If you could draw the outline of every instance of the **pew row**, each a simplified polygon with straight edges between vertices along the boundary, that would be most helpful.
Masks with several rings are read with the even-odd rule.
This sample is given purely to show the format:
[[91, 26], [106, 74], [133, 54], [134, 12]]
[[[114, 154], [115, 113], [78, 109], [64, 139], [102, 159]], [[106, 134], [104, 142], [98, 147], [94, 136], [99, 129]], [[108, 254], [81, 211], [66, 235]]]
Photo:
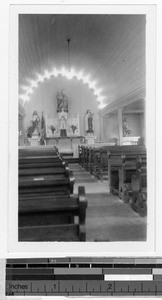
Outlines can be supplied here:
[[107, 176], [108, 165], [107, 150], [106, 151], [106, 157], [104, 154], [103, 149], [108, 149], [106, 148], [109, 147], [113, 147], [109, 145], [111, 144], [109, 143], [102, 144], [100, 143], [95, 143], [97, 144], [89, 145], [79, 145], [78, 151], [79, 153], [79, 163], [84, 169], [88, 171], [98, 179], [101, 180], [103, 180], [105, 173]]
[[133, 209], [141, 215], [146, 215], [147, 211], [147, 160], [146, 149], [144, 146], [134, 145], [112, 146], [105, 144], [96, 144], [92, 145], [79, 145], [79, 160], [81, 165], [98, 179], [102, 181], [106, 173], [108, 174], [107, 183], [108, 181], [108, 192], [113, 194], [117, 194], [125, 203], [130, 203]]
[[103, 180], [105, 174], [107, 174], [108, 170], [108, 153], [112, 153], [116, 152], [120, 154], [121, 153], [137, 152], [145, 150], [145, 146], [139, 146], [135, 145], [135, 146], [130, 145], [126, 146], [113, 146], [109, 143], [95, 143], [97, 144], [89, 145], [79, 145], [79, 150], [78, 148], [79, 154], [79, 162], [82, 167], [86, 170], [88, 171], [98, 179]]
[[147, 164], [146, 149], [138, 149], [138, 151], [127, 151], [120, 153], [115, 152], [109, 153], [108, 172], [108, 180], [110, 187], [110, 193], [114, 193], [118, 195], [125, 203], [130, 203], [131, 207], [142, 216], [145, 216], [147, 213]]
[[85, 221], [87, 202], [85, 196], [85, 192], [84, 187], [79, 187], [78, 193], [78, 197], [74, 198], [73, 194], [74, 178], [72, 172], [64, 162], [55, 148], [38, 148], [19, 149], [19, 241], [69, 241], [86, 240], [85, 229]]
[[28, 150], [19, 150], [19, 194], [38, 193], [45, 193], [47, 194], [52, 192], [56, 194], [56, 193], [67, 194], [73, 194], [74, 181], [73, 172], [70, 170], [65, 162], [63, 162], [61, 157], [53, 151], [48, 149], [39, 149], [34, 149]]
[[136, 172], [140, 167], [140, 162], [142, 159], [145, 164], [145, 172], [146, 170], [146, 150], [144, 147], [132, 146], [118, 146], [121, 148], [114, 148], [113, 151], [109, 149], [108, 156], [108, 178], [110, 186], [110, 192], [117, 192], [119, 195], [121, 199], [124, 194], [125, 194], [125, 190], [127, 190], [129, 186], [130, 183], [131, 185], [131, 179], [132, 175], [136, 173]]
[[86, 234], [85, 225], [87, 202], [85, 195], [85, 191], [83, 186], [78, 187], [78, 197], [60, 196], [54, 196], [38, 195], [26, 196], [20, 197], [19, 202], [19, 241], [86, 241]]
[[136, 173], [132, 176], [131, 180], [132, 194], [132, 198], [131, 205], [134, 210], [142, 216], [145, 216], [147, 213], [147, 174], [145, 158], [143, 157], [139, 164], [139, 167]]

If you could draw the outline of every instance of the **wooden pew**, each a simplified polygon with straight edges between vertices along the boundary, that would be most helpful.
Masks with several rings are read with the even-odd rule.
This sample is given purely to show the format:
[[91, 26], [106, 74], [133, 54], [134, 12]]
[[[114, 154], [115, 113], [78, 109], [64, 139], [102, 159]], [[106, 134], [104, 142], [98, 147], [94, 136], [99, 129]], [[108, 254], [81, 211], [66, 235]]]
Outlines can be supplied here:
[[95, 164], [94, 162], [96, 170], [95, 175], [98, 179], [103, 180], [104, 175], [107, 174], [108, 170], [108, 153], [113, 153], [117, 152], [116, 155], [121, 152], [124, 151], [132, 151], [132, 146], [119, 146], [107, 144], [106, 143], [99, 147], [96, 147], [95, 150], [95, 160], [94, 158]]
[[109, 157], [108, 166], [108, 176], [110, 187], [110, 192], [113, 193], [117, 193], [121, 199], [128, 203], [129, 200], [129, 190], [131, 190], [131, 179], [133, 174], [135, 174], [138, 168], [139, 161], [143, 155], [144, 156], [146, 157], [146, 151], [145, 147], [141, 146], [116, 146], [112, 152], [109, 148], [109, 152], [108, 157]]
[[[52, 194], [48, 195], [41, 194], [27, 195], [20, 197], [19, 202], [19, 241], [85, 241], [86, 239], [85, 221], [86, 217], [87, 200], [86, 200], [84, 187], [78, 187], [78, 197], [61, 196], [57, 197]], [[79, 219], [76, 222], [76, 216]]]
[[143, 146], [143, 149], [139, 148], [134, 152], [130, 152], [123, 154], [123, 166], [122, 164], [123, 181], [121, 185], [122, 187], [121, 195], [122, 193], [122, 198], [124, 201], [125, 202], [129, 202], [131, 194], [132, 194], [132, 176], [133, 176], [141, 169], [143, 176], [145, 177], [145, 186], [147, 186], [146, 181], [147, 172], [146, 170], [147, 166], [146, 160], [147, 162], [146, 151], [146, 150]]
[[[35, 240], [44, 239], [48, 232], [47, 238], [50, 240], [54, 238], [58, 239], [60, 234], [60, 239], [63, 239], [63, 232], [67, 227], [67, 235], [64, 239], [70, 239], [70, 234], [74, 235], [73, 239], [77, 240], [76, 233], [78, 233], [78, 239], [85, 240], [84, 230], [85, 232], [85, 215], [87, 203], [85, 197], [84, 187], [79, 187], [79, 193], [78, 198], [74, 199], [71, 195], [73, 193], [74, 179], [73, 174], [69, 169], [66, 164], [64, 164], [60, 156], [50, 149], [34, 149], [36, 150], [30, 149], [25, 150], [20, 149], [19, 152], [19, 229], [19, 240]], [[79, 216], [79, 225], [75, 224], [74, 220], [74, 216]], [[54, 232], [59, 233], [54, 236]], [[66, 211], [66, 205], [67, 203], [67, 214]], [[61, 233], [60, 228], [62, 228], [62, 235]], [[68, 225], [66, 228], [66, 222]], [[32, 228], [34, 224], [34, 229]]]
[[[147, 159], [146, 154], [146, 150], [145, 146], [138, 145], [134, 145], [112, 146], [106, 143], [104, 144], [82, 145], [80, 149], [80, 157], [81, 165], [84, 167], [99, 180], [103, 180], [104, 174], [108, 173], [108, 183], [109, 185], [108, 190], [112, 193], [116, 193], [125, 203], [130, 202], [134, 210], [139, 211], [140, 215], [146, 215], [147, 184], [147, 178], [146, 161]], [[134, 192], [132, 185], [136, 181], [138, 181], [138, 196], [137, 193], [137, 184], [135, 185], [136, 187]], [[139, 206], [145, 205], [140, 212]], [[87, 147], [89, 149], [89, 153], [87, 156]], [[134, 176], [135, 180], [132, 182], [132, 176]], [[142, 198], [145, 201], [141, 201]]]
[[140, 216], [146, 216], [147, 212], [147, 159], [145, 155], [142, 155], [138, 161], [137, 165], [137, 169], [136, 173], [132, 176], [131, 180], [132, 192], [132, 196], [131, 205], [134, 210], [140, 214]]
[[84, 147], [82, 144], [80, 150], [81, 151], [80, 158], [80, 164], [83, 168], [84, 164]]
[[100, 179], [103, 175], [107, 165], [108, 160], [108, 180], [110, 193], [115, 193], [126, 203], [130, 202], [132, 208], [142, 216], [145, 216], [147, 213], [147, 161], [146, 148], [143, 146], [134, 145], [136, 146], [105, 146], [99, 150], [98, 148], [96, 152], [97, 162], [97, 177]]
[[97, 144], [84, 145], [80, 145], [78, 146], [79, 158], [79, 163], [85, 170], [89, 171], [91, 175], [94, 175], [97, 179], [101, 180], [105, 179], [105, 176], [107, 179], [108, 163], [107, 149], [103, 155], [103, 147], [105, 147], [105, 145], [109, 145], [110, 144], [95, 143]]
[[73, 174], [59, 156], [51, 155], [44, 155], [32, 156], [27, 154], [27, 156], [22, 156], [21, 149], [19, 152], [19, 194], [26, 193], [31, 193], [41, 191], [41, 193], [47, 193], [53, 191], [61, 193], [73, 193], [74, 179]]
[[82, 163], [82, 145], [78, 145], [78, 150], [79, 162], [80, 166]]
[[19, 146], [20, 153], [18, 154], [25, 157], [26, 156], [32, 155], [30, 156], [36, 155], [38, 156], [43, 154], [42, 153], [46, 154], [44, 155], [52, 154], [54, 155], [55, 154], [59, 155], [58, 148], [54, 146], [35, 146], [29, 147], [25, 146], [21, 146], [20, 148]]
[[100, 180], [102, 180], [105, 173], [107, 173], [108, 158], [107, 157], [107, 151], [104, 153], [102, 152], [104, 148], [110, 145], [109, 143], [104, 144], [100, 143], [96, 143], [96, 144], [87, 145], [83, 145], [79, 146], [79, 160], [82, 167], [84, 168]]

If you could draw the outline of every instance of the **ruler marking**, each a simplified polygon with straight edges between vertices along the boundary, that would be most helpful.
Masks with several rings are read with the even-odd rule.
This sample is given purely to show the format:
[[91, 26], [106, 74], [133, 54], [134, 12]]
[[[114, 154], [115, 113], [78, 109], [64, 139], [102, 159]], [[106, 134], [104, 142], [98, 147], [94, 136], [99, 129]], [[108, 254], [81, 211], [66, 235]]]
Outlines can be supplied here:
[[[134, 265], [136, 280], [131, 282], [128, 277], [123, 280], [123, 282], [117, 279], [115, 280], [110, 280], [110, 284], [115, 286], [110, 289], [108, 286], [109, 281], [105, 286], [105, 281], [100, 277], [105, 275], [103, 267], [108, 274], [111, 274], [111, 269], [113, 274], [122, 274], [123, 278], [125, 274], [124, 270], [126, 270], [126, 274], [129, 275], [129, 265], [125, 262], [121, 263], [119, 258], [117, 263], [116, 261], [110, 266], [110, 259], [97, 259], [95, 264], [95, 258], [93, 261], [94, 274], [88, 274], [88, 267], [92, 272], [91, 264], [87, 264], [88, 260], [84, 261], [83, 258], [81, 260], [71, 259], [68, 260], [74, 264], [67, 263], [70, 268], [73, 276], [65, 275], [64, 272], [55, 278], [54, 282], [57, 282], [55, 292], [52, 286], [52, 280], [46, 275], [55, 273], [52, 263], [51, 265], [46, 264], [44, 259], [42, 264], [41, 261], [33, 260], [28, 263], [26, 258], [25, 263], [22, 259], [19, 263], [17, 258], [15, 265], [12, 259], [12, 264], [6, 263], [6, 271], [6, 283], [10, 290], [11, 291], [6, 291], [6, 295], [20, 295], [24, 296], [29, 295], [48, 295], [52, 294], [59, 295], [71, 295], [76, 294], [97, 295], [101, 294], [110, 296], [111, 295], [125, 295], [125, 294], [138, 296], [139, 295], [162, 295], [161, 284], [162, 284], [161, 273], [159, 267], [162, 267], [162, 263], [157, 265], [148, 262], [146, 266], [145, 260], [140, 262], [140, 260], [136, 261]], [[156, 280], [146, 280], [139, 277], [148, 274], [153, 274], [155, 269]], [[66, 266], [65, 261], [68, 258], [64, 258], [62, 263], [61, 258], [55, 262], [57, 263], [56, 267], [62, 268]], [[40, 276], [44, 276], [45, 283], [41, 286]], [[46, 272], [50, 267], [54, 271]], [[132, 265], [130, 268], [130, 275], [133, 273], [131, 273]], [[41, 267], [45, 270], [44, 275]], [[78, 269], [77, 272], [75, 275], [75, 269]], [[87, 272], [82, 268], [87, 268]], [[27, 284], [28, 289], [24, 288]], [[66, 288], [63, 287], [65, 282]], [[41, 274], [37, 277], [39, 274], [39, 269]], [[77, 280], [75, 276], [77, 273]], [[97, 291], [95, 288], [96, 285]]]
[[157, 285], [155, 285], [155, 295], [157, 295]]
[[143, 283], [141, 283], [141, 292], [143, 292]]

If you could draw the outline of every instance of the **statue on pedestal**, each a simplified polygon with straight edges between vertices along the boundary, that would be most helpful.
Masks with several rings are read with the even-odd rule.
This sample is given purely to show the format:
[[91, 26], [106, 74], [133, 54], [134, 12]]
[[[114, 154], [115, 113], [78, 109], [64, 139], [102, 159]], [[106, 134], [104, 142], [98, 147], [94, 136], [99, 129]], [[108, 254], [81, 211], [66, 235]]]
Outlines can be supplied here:
[[56, 97], [57, 99], [57, 111], [58, 113], [64, 111], [64, 112], [68, 112], [68, 100], [67, 96], [63, 93], [63, 91], [59, 92], [58, 91]]
[[93, 132], [94, 134], [93, 125], [93, 113], [90, 113], [92, 112], [88, 109], [85, 116], [85, 129], [86, 133], [92, 134]]
[[58, 92], [56, 96], [57, 100], [57, 107], [58, 119], [59, 123], [60, 135], [62, 137], [66, 137], [67, 135], [67, 131], [66, 133], [67, 127], [67, 121], [68, 105], [68, 99], [66, 95], [65, 95], [62, 90], [61, 92]]
[[32, 117], [31, 121], [32, 125], [28, 127], [27, 132], [27, 136], [29, 140], [31, 146], [38, 146], [40, 141], [40, 127], [39, 125], [40, 119], [37, 112], [38, 111], [34, 111], [32, 115]]
[[39, 126], [40, 119], [37, 112], [38, 111], [34, 111], [32, 115], [32, 117], [31, 121], [32, 125], [30, 126], [29, 127], [27, 131], [27, 137], [30, 138], [34, 135], [36, 136], [37, 134], [37, 137], [40, 133]]
[[127, 117], [126, 119], [126, 116], [123, 120], [123, 136], [125, 137], [130, 135], [132, 131], [133, 130], [128, 129]]

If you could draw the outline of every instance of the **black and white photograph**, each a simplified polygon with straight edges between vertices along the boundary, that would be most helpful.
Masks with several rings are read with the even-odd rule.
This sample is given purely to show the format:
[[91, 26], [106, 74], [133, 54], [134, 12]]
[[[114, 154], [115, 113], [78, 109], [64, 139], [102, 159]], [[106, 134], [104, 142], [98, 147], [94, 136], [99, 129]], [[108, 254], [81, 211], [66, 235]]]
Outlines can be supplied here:
[[19, 241], [141, 241], [145, 241], [147, 237], [147, 157], [145, 115], [146, 35], [146, 15], [84, 15], [20, 14], [19, 19]]
[[[150, 139], [154, 140], [155, 121], [154, 116], [155, 99], [152, 97], [152, 118], [149, 122], [153, 124], [148, 136], [148, 121], [150, 105], [148, 94], [147, 74], [149, 69], [148, 53], [149, 14], [143, 10], [122, 9], [117, 11], [111, 9], [100, 12], [89, 10], [80, 11], [67, 9], [62, 11], [51, 6], [51, 10], [45, 6], [40, 11], [31, 7], [18, 10], [11, 20], [16, 29], [17, 37], [16, 43], [11, 37], [11, 45], [15, 51], [11, 51], [12, 68], [17, 76], [17, 117], [17, 123], [18, 135], [16, 148], [16, 158], [13, 163], [17, 173], [11, 174], [10, 181], [16, 180], [13, 191], [17, 197], [17, 207], [12, 203], [9, 216], [16, 211], [16, 233], [18, 244], [31, 245], [35, 242], [64, 242], [94, 242], [94, 245], [100, 244], [133, 243], [137, 248], [150, 241], [150, 233], [154, 225], [154, 190], [149, 188], [150, 176], [154, 176], [154, 152], [149, 144]], [[152, 69], [152, 79], [156, 75]], [[14, 90], [13, 83], [10, 90]], [[152, 244], [155, 239], [151, 238]]]

